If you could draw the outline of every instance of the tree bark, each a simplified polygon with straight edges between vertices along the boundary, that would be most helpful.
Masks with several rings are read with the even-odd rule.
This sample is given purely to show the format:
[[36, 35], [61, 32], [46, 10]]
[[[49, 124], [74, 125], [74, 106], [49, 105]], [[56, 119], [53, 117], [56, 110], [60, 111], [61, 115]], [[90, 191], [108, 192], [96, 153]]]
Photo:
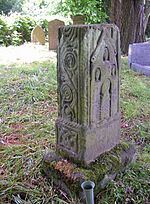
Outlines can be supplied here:
[[128, 50], [129, 44], [137, 42], [142, 42], [145, 40], [144, 29], [144, 0], [111, 0], [111, 22], [116, 24], [119, 27], [120, 31], [121, 45], [121, 49], [123, 54], [127, 54], [128, 52]]

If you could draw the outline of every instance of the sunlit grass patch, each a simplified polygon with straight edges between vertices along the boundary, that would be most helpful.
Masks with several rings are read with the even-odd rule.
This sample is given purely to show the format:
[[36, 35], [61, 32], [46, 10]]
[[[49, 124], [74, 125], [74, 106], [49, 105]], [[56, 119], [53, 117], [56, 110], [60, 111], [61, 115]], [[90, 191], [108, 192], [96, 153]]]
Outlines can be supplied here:
[[[0, 170], [1, 178], [0, 186], [1, 192], [1, 198], [3, 203], [16, 202], [20, 203], [26, 200], [29, 202], [49, 203], [52, 198], [55, 194], [52, 190], [51, 186], [43, 180], [40, 171], [40, 165], [44, 152], [48, 149], [54, 149], [55, 143], [55, 121], [57, 113], [56, 79], [56, 65], [48, 61], [43, 63], [37, 63], [18, 65], [13, 65], [5, 67], [0, 65], [0, 111], [0, 131], [1, 135], [0, 142], [1, 166]], [[49, 198], [44, 194], [49, 193]]]

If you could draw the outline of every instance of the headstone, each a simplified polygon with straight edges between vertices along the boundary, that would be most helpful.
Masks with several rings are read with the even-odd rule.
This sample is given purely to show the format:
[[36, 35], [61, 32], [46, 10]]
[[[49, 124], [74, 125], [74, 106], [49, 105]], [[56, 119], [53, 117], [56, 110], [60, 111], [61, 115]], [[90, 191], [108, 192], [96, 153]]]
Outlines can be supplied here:
[[58, 56], [58, 103], [59, 108], [58, 117], [56, 124], [57, 132], [57, 152], [65, 158], [70, 158], [79, 162], [85, 163], [89, 163], [93, 161], [101, 154], [109, 150], [119, 143], [120, 133], [120, 118], [119, 95], [120, 85], [119, 81], [120, 67], [120, 56], [119, 33], [118, 29], [115, 25], [102, 24], [97, 25], [90, 25], [68, 26], [59, 28], [58, 39], [59, 39]]
[[74, 25], [81, 24], [85, 24], [86, 20], [86, 16], [82, 15], [74, 15], [76, 16], [71, 15], [71, 19], [72, 19]]
[[32, 30], [31, 35], [31, 42], [36, 43], [38, 43], [42, 45], [45, 45], [45, 35], [43, 29], [39, 26], [37, 26]]
[[130, 44], [129, 47], [128, 56], [128, 60], [130, 68], [142, 74], [144, 74], [148, 76], [150, 76], [150, 43], [148, 42], [144, 43], [138, 43]]
[[49, 44], [49, 50], [55, 50], [57, 49], [58, 39], [58, 29], [60, 26], [64, 26], [64, 22], [56, 19], [54, 20], [49, 22], [48, 26], [48, 30]]

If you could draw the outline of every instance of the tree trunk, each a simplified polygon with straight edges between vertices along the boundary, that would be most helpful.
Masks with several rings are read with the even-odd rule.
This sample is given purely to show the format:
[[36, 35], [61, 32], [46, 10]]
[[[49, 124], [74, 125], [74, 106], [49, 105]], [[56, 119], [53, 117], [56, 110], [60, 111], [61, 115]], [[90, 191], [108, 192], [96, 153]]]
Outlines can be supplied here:
[[116, 24], [119, 27], [120, 31], [121, 45], [121, 49], [123, 54], [127, 54], [128, 52], [128, 50], [129, 44], [137, 42], [143, 42], [145, 38], [144, 31], [144, 0], [111, 0], [111, 22]]
[[110, 18], [112, 23], [115, 23], [120, 29], [121, 25], [121, 2], [118, 0], [111, 0]]

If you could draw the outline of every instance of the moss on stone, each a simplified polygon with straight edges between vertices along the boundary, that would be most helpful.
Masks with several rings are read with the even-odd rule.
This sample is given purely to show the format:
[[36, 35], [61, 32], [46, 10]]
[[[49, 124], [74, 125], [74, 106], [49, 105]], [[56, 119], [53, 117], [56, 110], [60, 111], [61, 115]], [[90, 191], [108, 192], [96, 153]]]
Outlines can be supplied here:
[[95, 182], [95, 192], [96, 194], [100, 191], [101, 187], [100, 182], [107, 176], [111, 178], [110, 174], [111, 175], [116, 175], [127, 163], [122, 160], [122, 155], [125, 151], [125, 153], [129, 150], [130, 146], [126, 143], [123, 143], [118, 145], [110, 151], [103, 154], [96, 159], [96, 161], [91, 163], [87, 166], [88, 165], [84, 166], [79, 165], [61, 157], [57, 157], [57, 155], [54, 156], [54, 154], [47, 159], [49, 157], [45, 157], [43, 161], [43, 170], [47, 177], [50, 178], [54, 178], [55, 180], [59, 180], [62, 182], [63, 186], [67, 186], [68, 190], [72, 192], [72, 194], [77, 195], [79, 195], [82, 191], [81, 187], [81, 183], [86, 180], [91, 180]]

